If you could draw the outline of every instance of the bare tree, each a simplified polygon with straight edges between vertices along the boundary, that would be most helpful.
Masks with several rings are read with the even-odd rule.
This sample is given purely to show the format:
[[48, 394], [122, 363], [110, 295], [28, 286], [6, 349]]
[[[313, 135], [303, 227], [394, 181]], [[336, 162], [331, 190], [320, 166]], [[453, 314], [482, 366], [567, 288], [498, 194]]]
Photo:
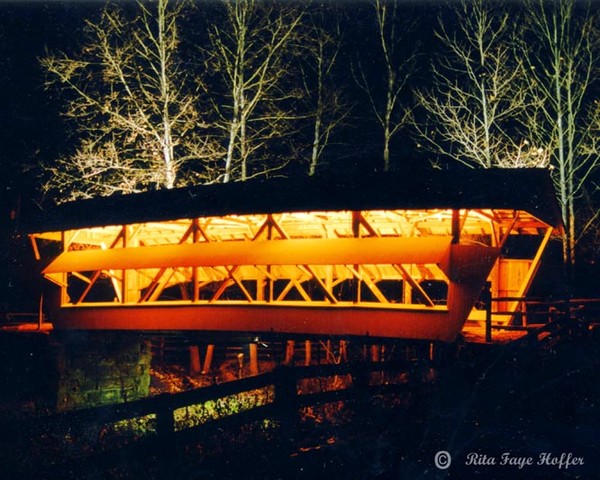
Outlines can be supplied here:
[[598, 69], [599, 65], [597, 25], [600, 20], [598, 11], [590, 11], [587, 7], [572, 0], [553, 2], [536, 0], [529, 3], [526, 21], [528, 40], [521, 43], [520, 52], [527, 63], [528, 83], [531, 87], [532, 107], [526, 111], [525, 122], [530, 138], [549, 152], [554, 181], [561, 207], [565, 231], [563, 242], [563, 258], [566, 264], [574, 264], [577, 239], [597, 220], [593, 215], [579, 226], [577, 220], [577, 201], [585, 195], [585, 188], [593, 188], [589, 180], [599, 164], [598, 124], [594, 120], [591, 102], [597, 102], [597, 94], [593, 88], [598, 84]]
[[535, 143], [517, 128], [516, 118], [527, 108], [528, 99], [523, 64], [514, 54], [512, 42], [516, 34], [512, 27], [516, 19], [497, 4], [481, 0], [461, 3], [456, 9], [455, 30], [449, 29], [444, 20], [440, 18], [440, 28], [436, 35], [446, 48], [447, 54], [443, 54], [432, 66], [434, 85], [432, 91], [419, 91], [417, 95], [419, 104], [427, 113], [427, 122], [415, 125], [420, 140], [425, 148], [471, 167], [542, 167], [548, 164], [548, 155], [541, 143]]
[[[369, 80], [361, 63], [355, 76], [358, 85], [367, 95], [376, 118], [383, 132], [383, 170], [387, 172], [390, 168], [390, 151], [392, 139], [403, 127], [407, 125], [410, 117], [410, 109], [403, 103], [402, 96], [405, 92], [409, 78], [414, 69], [416, 56], [414, 51], [407, 55], [408, 48], [401, 33], [411, 27], [406, 21], [402, 21], [400, 9], [398, 0], [375, 0], [373, 4], [377, 28], [378, 41], [383, 57], [383, 89], [378, 86], [377, 82]], [[382, 90], [383, 98], [379, 95]]]
[[[226, 88], [223, 101], [215, 98], [213, 105], [218, 117], [218, 124], [223, 132], [223, 142], [225, 146], [224, 172], [221, 179], [225, 183], [234, 179], [243, 180], [282, 168], [288, 160], [282, 156], [277, 160], [277, 151], [286, 136], [290, 134], [289, 123], [294, 117], [285, 104], [296, 97], [298, 92], [284, 83], [290, 70], [289, 54], [297, 34], [302, 17], [301, 13], [288, 5], [256, 0], [223, 1], [226, 12], [226, 24], [215, 23], [211, 32], [211, 48], [208, 63], [209, 67], [218, 74]], [[268, 157], [261, 154], [267, 145], [275, 140], [280, 143], [279, 147], [270, 149]]]
[[135, 17], [130, 19], [119, 8], [105, 7], [100, 22], [87, 21], [88, 39], [78, 55], [72, 56], [62, 53], [47, 56], [40, 61], [50, 76], [46, 87], [58, 87], [69, 99], [65, 113], [75, 124], [80, 143], [75, 154], [60, 159], [49, 168], [50, 176], [44, 190], [54, 192], [62, 199], [106, 195], [116, 192], [126, 193], [155, 188], [169, 188], [202, 179], [208, 162], [215, 152], [197, 131], [203, 124], [196, 107], [198, 100], [188, 81], [188, 75], [178, 58], [179, 34], [177, 23], [182, 15], [184, 4], [176, 0], [159, 0], [151, 4], [139, 0]]
[[304, 61], [301, 65], [304, 94], [311, 122], [311, 139], [310, 158], [308, 172], [311, 176], [315, 174], [325, 149], [329, 144], [332, 133], [344, 124], [350, 114], [352, 106], [345, 96], [342, 85], [336, 82], [334, 72], [342, 44], [340, 25], [336, 18], [340, 12], [336, 9], [330, 9], [320, 6], [306, 14], [307, 19], [305, 23], [307, 28], [303, 42]]
[[576, 241], [586, 228], [591, 228], [596, 217], [592, 214], [579, 228], [576, 223], [576, 202], [590, 185], [590, 177], [598, 165], [598, 144], [589, 113], [599, 63], [594, 51], [598, 45], [594, 25], [598, 20], [598, 12], [593, 13], [571, 0], [556, 2], [537, 0], [529, 2], [519, 22], [495, 3], [477, 0], [462, 4], [458, 13], [458, 32], [449, 32], [442, 21], [439, 35], [452, 57], [440, 59], [434, 66], [435, 87], [433, 91], [419, 93], [420, 103], [430, 116], [430, 128], [417, 124], [417, 129], [425, 146], [469, 166], [492, 167], [551, 167], [566, 229], [563, 245], [564, 264], [574, 264]]

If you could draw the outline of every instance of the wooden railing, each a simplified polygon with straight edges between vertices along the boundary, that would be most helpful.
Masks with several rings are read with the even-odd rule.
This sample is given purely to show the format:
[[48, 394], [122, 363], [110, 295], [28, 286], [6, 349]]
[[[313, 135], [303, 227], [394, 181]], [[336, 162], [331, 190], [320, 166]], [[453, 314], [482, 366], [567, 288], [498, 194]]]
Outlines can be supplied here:
[[[529, 332], [530, 339], [544, 333], [566, 328], [571, 329], [575, 326], [585, 326], [586, 324], [600, 321], [600, 299], [582, 299], [578, 298], [566, 299], [550, 299], [526, 297], [496, 297], [483, 302], [486, 311], [485, 332], [486, 342], [492, 342], [493, 330], [519, 330]], [[518, 308], [516, 312], [493, 311], [492, 304], [501, 302], [517, 302]], [[493, 320], [494, 316], [502, 316], [511, 315], [516, 322], [506, 325], [494, 325]]]
[[42, 329], [44, 324], [47, 324], [47, 317], [45, 314], [35, 313], [13, 312], [7, 312], [2, 314], [0, 318], [0, 326], [11, 327], [21, 325], [37, 325], [39, 331]]
[[[352, 399], [364, 400], [372, 395], [413, 391], [427, 387], [426, 366], [409, 362], [378, 362], [374, 363], [349, 363], [318, 365], [302, 367], [279, 367], [268, 373], [176, 394], [164, 394], [131, 402], [60, 413], [24, 419], [0, 422], [0, 439], [10, 443], [11, 439], [22, 438], [29, 448], [36, 448], [38, 436], [52, 436], [57, 449], [63, 435], [69, 436], [72, 461], [80, 462], [82, 458], [114, 455], [117, 451], [121, 457], [124, 450], [159, 448], [169, 445], [193, 442], [205, 433], [268, 419], [288, 419], [298, 415], [298, 410], [302, 407]], [[219, 401], [253, 393], [258, 400], [243, 407], [226, 409], [218, 418], [208, 418], [186, 424], [177, 418], [181, 410]], [[118, 425], [129, 421], [134, 423], [144, 420], [150, 425], [143, 435], [135, 434], [139, 438], [106, 442], [106, 432]], [[324, 379], [328, 377], [345, 377], [341, 387], [303, 394], [298, 382], [317, 378]], [[79, 449], [72, 447], [73, 437], [87, 438], [87, 443]], [[16, 441], [15, 448], [24, 448]]]

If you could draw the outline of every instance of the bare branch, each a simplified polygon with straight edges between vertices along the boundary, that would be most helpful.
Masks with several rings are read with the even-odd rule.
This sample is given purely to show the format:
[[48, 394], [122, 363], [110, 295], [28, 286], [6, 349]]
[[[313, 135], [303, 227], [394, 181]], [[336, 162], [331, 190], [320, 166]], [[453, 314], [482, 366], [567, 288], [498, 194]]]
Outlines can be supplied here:
[[[59, 160], [60, 168], [50, 170], [51, 177], [45, 186], [59, 195], [68, 190], [73, 197], [84, 197], [157, 188], [171, 188], [197, 178], [197, 172], [209, 167], [213, 158], [218, 155], [217, 148], [210, 142], [199, 140], [204, 124], [198, 110], [199, 99], [178, 60], [179, 33], [177, 28], [178, 20], [183, 11], [183, 3], [178, 0], [159, 0], [151, 5], [138, 1], [138, 15], [127, 19], [119, 9], [106, 7], [98, 24], [88, 21], [89, 37], [76, 57], [63, 54], [50, 55], [40, 61], [48, 73], [47, 88], [59, 88], [70, 98], [64, 114], [73, 121], [78, 131], [80, 146], [73, 155]], [[196, 166], [192, 169], [184, 168], [184, 164], [193, 158]]]

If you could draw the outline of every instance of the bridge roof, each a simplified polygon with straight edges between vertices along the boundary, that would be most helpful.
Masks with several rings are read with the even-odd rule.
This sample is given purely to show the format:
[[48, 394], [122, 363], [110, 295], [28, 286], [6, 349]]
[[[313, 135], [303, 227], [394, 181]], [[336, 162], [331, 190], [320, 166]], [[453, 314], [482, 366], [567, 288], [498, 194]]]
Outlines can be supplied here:
[[34, 233], [113, 225], [172, 220], [182, 218], [251, 214], [315, 211], [373, 210], [382, 209], [480, 209], [484, 208], [522, 210], [555, 227], [561, 227], [560, 212], [548, 170], [534, 169], [461, 169], [396, 172], [383, 174], [349, 175], [264, 179], [154, 191], [137, 194], [112, 196], [66, 203], [53, 208], [31, 212], [23, 218], [22, 228], [25, 232]]

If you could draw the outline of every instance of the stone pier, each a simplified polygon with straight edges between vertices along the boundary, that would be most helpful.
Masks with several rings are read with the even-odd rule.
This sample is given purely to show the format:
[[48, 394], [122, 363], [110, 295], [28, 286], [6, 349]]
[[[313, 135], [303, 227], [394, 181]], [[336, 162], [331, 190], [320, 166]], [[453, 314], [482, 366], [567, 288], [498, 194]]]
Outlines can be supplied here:
[[57, 346], [57, 387], [56, 406], [57, 410], [69, 410], [131, 401], [148, 396], [150, 379], [151, 352], [149, 343], [138, 334], [132, 334], [109, 332], [80, 332], [62, 336]]

